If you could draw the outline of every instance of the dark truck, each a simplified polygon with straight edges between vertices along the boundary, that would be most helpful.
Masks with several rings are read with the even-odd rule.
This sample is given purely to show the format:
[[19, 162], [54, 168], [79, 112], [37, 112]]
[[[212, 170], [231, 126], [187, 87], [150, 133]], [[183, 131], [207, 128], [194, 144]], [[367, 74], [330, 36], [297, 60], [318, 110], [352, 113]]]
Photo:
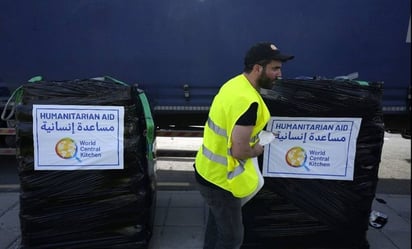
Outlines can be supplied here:
[[[150, 101], [159, 134], [163, 131], [189, 131], [204, 124], [211, 100], [221, 84], [242, 70], [244, 52], [257, 41], [271, 41], [282, 50], [295, 55], [295, 59], [284, 66], [283, 77], [290, 79], [302, 77], [341, 78], [349, 77], [371, 82], [383, 82], [383, 97], [382, 101], [386, 131], [401, 132], [407, 137], [410, 132], [410, 90], [411, 80], [410, 7], [410, 1], [370, 0], [257, 1], [243, 0], [125, 0], [121, 1], [105, 0], [94, 1], [74, 0], [66, 1], [44, 0], [40, 1], [6, 0], [0, 2], [0, 76], [7, 86], [12, 91], [34, 76], [40, 75], [47, 80], [61, 80], [84, 79], [108, 75], [129, 84], [137, 84], [139, 88], [144, 90]], [[187, 132], [179, 134], [196, 134]]]

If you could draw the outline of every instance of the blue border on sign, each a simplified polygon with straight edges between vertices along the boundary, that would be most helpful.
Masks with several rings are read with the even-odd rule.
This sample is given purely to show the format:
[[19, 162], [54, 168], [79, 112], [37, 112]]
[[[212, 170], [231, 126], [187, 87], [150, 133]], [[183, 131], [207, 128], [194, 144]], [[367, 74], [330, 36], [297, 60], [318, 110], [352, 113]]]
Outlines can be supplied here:
[[[294, 173], [290, 172], [274, 171], [269, 171], [270, 167], [269, 166], [269, 160], [266, 160], [266, 167], [262, 167], [267, 169], [266, 173], [271, 174], [293, 175], [300, 175], [321, 176], [332, 176], [337, 177], [335, 176], [345, 177], [347, 176], [348, 166], [348, 157], [346, 157], [345, 167], [344, 174], [321, 174], [315, 173], [311, 174], [309, 173]], [[329, 120], [325, 119], [327, 120], [310, 120], [309, 122], [324, 122], [345, 123], [350, 123], [350, 134], [351, 134], [353, 129], [354, 121], [344, 120], [346, 121], [332, 120], [334, 121]], [[346, 153], [349, 154], [350, 145], [352, 136], [353, 135], [350, 135], [347, 144]], [[273, 123], [277, 121], [286, 121], [282, 119], [273, 119], [270, 127], [273, 127]], [[307, 122], [309, 121], [307, 120], [302, 119], [302, 120], [297, 119], [295, 120], [290, 120], [294, 122], [296, 121], [297, 122], [302, 121]], [[268, 153], [269, 156], [271, 153], [271, 149], [273, 145], [269, 144]]]
[[50, 167], [60, 167], [58, 166], [70, 168], [71, 167], [106, 167], [119, 166], [120, 168], [120, 141], [119, 139], [120, 135], [120, 131], [119, 126], [120, 128], [119, 110], [117, 109], [111, 109], [103, 108], [105, 109], [93, 108], [64, 108], [38, 107], [40, 108], [36, 108], [35, 118], [36, 124], [39, 124], [38, 123], [38, 114], [37, 112], [41, 110], [87, 110], [98, 111], [115, 112], [117, 115], [117, 140], [116, 138], [117, 144], [117, 163], [114, 163], [90, 164], [74, 165], [76, 164], [70, 165], [64, 164], [58, 165], [60, 164], [40, 164], [39, 142], [39, 136], [38, 138], [39, 130], [38, 132], [39, 127], [38, 125], [35, 127], [37, 128], [36, 133], [36, 138], [37, 158], [37, 168], [45, 167], [49, 168]]

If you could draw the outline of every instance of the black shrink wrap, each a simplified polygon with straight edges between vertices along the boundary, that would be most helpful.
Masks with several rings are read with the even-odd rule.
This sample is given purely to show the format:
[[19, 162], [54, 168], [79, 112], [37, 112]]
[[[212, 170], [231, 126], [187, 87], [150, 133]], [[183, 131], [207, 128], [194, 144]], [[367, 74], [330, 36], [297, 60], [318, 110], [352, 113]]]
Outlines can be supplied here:
[[265, 177], [265, 184], [261, 191], [250, 201], [244, 207], [245, 240], [243, 249], [249, 248], [274, 249], [286, 248], [290, 249], [307, 248], [319, 249], [326, 248], [365, 249], [369, 248], [366, 236], [370, 211], [378, 180], [378, 172], [384, 137], [384, 129], [381, 103], [382, 83], [361, 83], [354, 81], [332, 80], [307, 80], [289, 79], [277, 81], [273, 89], [269, 90], [262, 89], [262, 95], [269, 109], [272, 116], [295, 117], [358, 117], [362, 119], [357, 141], [353, 181], [343, 181], [319, 179], [302, 179]]
[[[102, 80], [75, 80], [73, 81], [45, 81], [24, 84], [21, 103], [16, 108], [16, 117], [17, 123], [16, 130], [18, 167], [21, 189], [20, 198], [21, 248], [147, 248], [152, 231], [155, 197], [154, 180], [146, 154], [146, 140], [143, 134], [146, 127], [142, 104], [137, 97], [137, 89], [129, 86]], [[34, 171], [32, 104], [62, 105], [66, 104], [75, 105], [123, 106], [125, 110], [124, 121], [124, 168], [120, 170], [72, 170], [68, 171], [52, 170]]]

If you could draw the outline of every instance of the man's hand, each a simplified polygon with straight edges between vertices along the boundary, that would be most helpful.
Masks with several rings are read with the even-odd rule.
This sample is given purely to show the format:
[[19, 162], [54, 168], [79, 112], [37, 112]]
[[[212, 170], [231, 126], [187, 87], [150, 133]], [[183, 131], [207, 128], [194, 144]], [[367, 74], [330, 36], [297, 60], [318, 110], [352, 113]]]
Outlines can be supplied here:
[[255, 156], [260, 156], [264, 151], [264, 147], [258, 143], [257, 143], [252, 147], [255, 153]]

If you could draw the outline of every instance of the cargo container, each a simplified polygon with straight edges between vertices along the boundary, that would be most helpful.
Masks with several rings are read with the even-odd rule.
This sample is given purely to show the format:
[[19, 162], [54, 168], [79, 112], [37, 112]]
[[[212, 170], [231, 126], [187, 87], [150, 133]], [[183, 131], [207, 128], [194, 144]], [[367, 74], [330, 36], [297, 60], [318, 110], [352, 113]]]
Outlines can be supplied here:
[[135, 84], [146, 93], [152, 106], [158, 132], [167, 131], [189, 130], [204, 123], [213, 97], [223, 82], [242, 71], [244, 54], [249, 47], [259, 41], [271, 41], [282, 51], [295, 55], [295, 59], [285, 64], [283, 68], [283, 78], [351, 78], [374, 82], [383, 82], [383, 94], [382, 105], [386, 131], [401, 132], [406, 136], [410, 133], [410, 53], [410, 1], [370, 0], [358, 1], [354, 0], [306, 1], [301, 0], [285, 1], [213, 0], [124, 0], [120, 1], [104, 0], [39, 1], [5, 0], [0, 2], [0, 79], [12, 91], [32, 77], [40, 75], [46, 80], [65, 80], [94, 78], [108, 75], [129, 84]]

